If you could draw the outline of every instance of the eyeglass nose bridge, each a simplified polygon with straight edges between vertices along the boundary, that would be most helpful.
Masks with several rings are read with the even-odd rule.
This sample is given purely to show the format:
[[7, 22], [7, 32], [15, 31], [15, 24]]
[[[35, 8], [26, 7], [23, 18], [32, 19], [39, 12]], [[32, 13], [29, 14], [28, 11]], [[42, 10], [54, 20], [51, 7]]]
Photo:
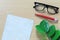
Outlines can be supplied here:
[[54, 9], [57, 14], [59, 11], [59, 10], [60, 9], [56, 8]]

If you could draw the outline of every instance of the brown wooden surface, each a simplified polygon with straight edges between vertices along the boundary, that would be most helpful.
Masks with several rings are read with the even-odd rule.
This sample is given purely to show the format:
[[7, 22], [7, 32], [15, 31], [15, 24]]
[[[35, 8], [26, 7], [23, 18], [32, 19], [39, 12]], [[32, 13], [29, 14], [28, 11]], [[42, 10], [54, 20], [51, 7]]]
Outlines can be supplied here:
[[[34, 24], [31, 36], [30, 40], [40, 40], [40, 36], [38, 36], [36, 32], [35, 25], [40, 23], [40, 21], [44, 19], [40, 18], [39, 18], [35, 16], [36, 11], [33, 9], [33, 5], [35, 4], [33, 4], [35, 0], [0, 0], [0, 40], [2, 39], [2, 34], [3, 32], [6, 19], [6, 17], [9, 13], [10, 14], [18, 16], [27, 18], [32, 19], [34, 20]], [[37, 0], [37, 1], [48, 4], [60, 7], [60, 0]], [[51, 24], [55, 24], [56, 26], [56, 28], [60, 29], [60, 17], [60, 13], [55, 15], [50, 15], [46, 12], [45, 14], [49, 16], [56, 17], [59, 21], [58, 23], [48, 22]], [[60, 11], [60, 10], [59, 9], [59, 11]]]

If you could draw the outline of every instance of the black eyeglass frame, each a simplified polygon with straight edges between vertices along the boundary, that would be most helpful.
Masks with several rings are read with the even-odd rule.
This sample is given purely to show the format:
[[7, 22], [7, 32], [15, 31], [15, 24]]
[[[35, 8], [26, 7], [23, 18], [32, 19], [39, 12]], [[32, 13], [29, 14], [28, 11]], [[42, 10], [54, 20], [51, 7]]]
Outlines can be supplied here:
[[[42, 3], [36, 2], [34, 2], [35, 6], [32, 7], [36, 9], [35, 10], [39, 11], [35, 8], [39, 6], [39, 5], [43, 5], [45, 7], [41, 10], [43, 11], [46, 7], [48, 12], [48, 13], [53, 14], [57, 14], [59, 11], [59, 7], [54, 6]], [[48, 10], [49, 7], [54, 9], [55, 13], [50, 13]], [[37, 6], [37, 4], [38, 4], [38, 5]]]

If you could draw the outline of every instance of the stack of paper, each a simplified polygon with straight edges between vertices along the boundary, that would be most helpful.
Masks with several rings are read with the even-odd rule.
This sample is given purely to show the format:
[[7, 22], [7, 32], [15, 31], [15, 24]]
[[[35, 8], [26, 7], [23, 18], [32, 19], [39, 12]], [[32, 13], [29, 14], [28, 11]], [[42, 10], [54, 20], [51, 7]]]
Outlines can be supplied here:
[[6, 22], [3, 33], [2, 40], [30, 40], [30, 37], [32, 29], [33, 24], [33, 20], [32, 20], [25, 18], [15, 16], [11, 15], [8, 15], [7, 18]]

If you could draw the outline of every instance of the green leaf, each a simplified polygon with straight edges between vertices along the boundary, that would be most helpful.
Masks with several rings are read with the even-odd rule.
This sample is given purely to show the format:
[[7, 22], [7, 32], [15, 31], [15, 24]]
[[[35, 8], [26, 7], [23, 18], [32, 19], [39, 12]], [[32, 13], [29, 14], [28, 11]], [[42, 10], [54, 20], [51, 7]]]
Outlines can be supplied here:
[[43, 32], [48, 32], [49, 30], [49, 24], [47, 20], [43, 20], [43, 22], [42, 20], [40, 24], [39, 24], [41, 29], [45, 31]]

